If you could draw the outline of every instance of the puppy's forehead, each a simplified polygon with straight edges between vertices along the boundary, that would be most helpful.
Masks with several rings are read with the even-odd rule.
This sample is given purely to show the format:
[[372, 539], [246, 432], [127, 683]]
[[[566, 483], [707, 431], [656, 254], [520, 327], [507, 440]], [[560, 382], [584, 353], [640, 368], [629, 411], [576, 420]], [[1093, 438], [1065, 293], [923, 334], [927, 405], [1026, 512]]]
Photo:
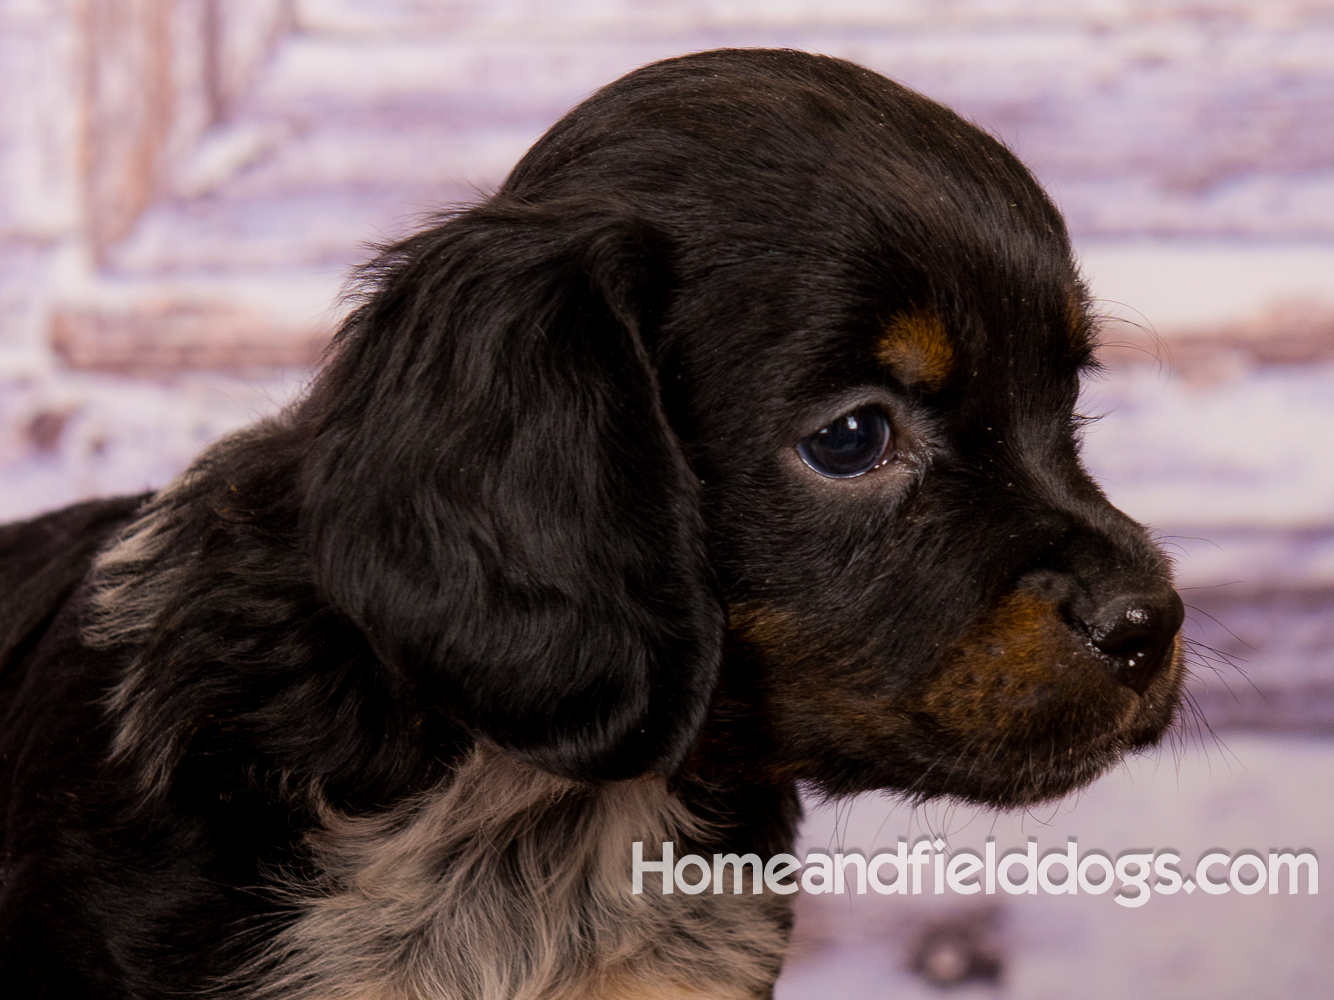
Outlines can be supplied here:
[[886, 379], [916, 392], [949, 393], [982, 372], [1035, 388], [1076, 371], [1087, 355], [1082, 323], [1070, 323], [1068, 302], [1081, 300], [1062, 217], [1027, 170], [1001, 143], [942, 106], [859, 66], [798, 53], [746, 50], [684, 57], [637, 71], [600, 92], [557, 124], [516, 167], [502, 191], [522, 203], [588, 204], [590, 226], [614, 215], [624, 230], [654, 235], [638, 252], [664, 280], [654, 302], [669, 302], [665, 322], [648, 337], [724, 396], [704, 409], [726, 413], [739, 378], [798, 401]]

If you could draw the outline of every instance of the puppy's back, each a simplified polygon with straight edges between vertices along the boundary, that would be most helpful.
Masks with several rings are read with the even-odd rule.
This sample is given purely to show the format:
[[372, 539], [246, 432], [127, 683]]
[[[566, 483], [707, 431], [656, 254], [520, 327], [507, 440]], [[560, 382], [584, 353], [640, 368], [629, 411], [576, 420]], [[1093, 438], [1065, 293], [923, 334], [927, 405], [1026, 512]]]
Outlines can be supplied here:
[[19, 673], [24, 654], [32, 649], [57, 613], [87, 573], [95, 555], [121, 525], [126, 524], [147, 497], [135, 496], [87, 501], [28, 521], [0, 525], [0, 711], [4, 711], [19, 681]]

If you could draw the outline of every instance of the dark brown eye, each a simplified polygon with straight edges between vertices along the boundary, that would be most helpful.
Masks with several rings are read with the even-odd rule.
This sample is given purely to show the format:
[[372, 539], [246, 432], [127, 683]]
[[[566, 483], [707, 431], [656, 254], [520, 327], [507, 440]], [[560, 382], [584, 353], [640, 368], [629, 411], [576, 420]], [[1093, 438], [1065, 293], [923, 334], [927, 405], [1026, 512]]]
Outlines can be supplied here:
[[863, 474], [883, 463], [891, 453], [892, 433], [889, 421], [883, 410], [875, 406], [866, 406], [850, 412], [801, 441], [797, 446], [798, 454], [809, 467], [821, 475], [832, 478], [849, 478]]

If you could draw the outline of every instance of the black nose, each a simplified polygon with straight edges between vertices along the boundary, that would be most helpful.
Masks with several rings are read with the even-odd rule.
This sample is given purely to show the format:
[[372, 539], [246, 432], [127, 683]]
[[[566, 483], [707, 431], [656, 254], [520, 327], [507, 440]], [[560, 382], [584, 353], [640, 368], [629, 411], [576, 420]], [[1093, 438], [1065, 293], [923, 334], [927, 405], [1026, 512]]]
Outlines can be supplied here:
[[1120, 593], [1106, 600], [1090, 613], [1081, 616], [1091, 644], [1111, 661], [1114, 674], [1121, 683], [1142, 694], [1167, 665], [1171, 656], [1173, 640], [1183, 621], [1184, 613], [1181, 599], [1174, 589], [1163, 587], [1149, 590]]

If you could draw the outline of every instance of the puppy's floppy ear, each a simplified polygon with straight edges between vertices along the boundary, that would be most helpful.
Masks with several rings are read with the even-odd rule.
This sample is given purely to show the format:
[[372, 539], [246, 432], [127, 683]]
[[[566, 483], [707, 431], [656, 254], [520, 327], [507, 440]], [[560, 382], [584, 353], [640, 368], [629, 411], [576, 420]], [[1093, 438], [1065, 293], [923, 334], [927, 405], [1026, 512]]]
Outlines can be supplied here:
[[656, 379], [640, 336], [644, 321], [668, 296], [667, 271], [647, 228], [604, 211], [506, 206], [494, 200], [388, 250], [372, 268], [377, 289], [346, 324], [302, 414], [313, 436], [304, 478], [303, 526], [322, 592], [361, 629], [378, 655], [473, 732], [520, 752], [554, 773], [584, 779], [608, 779], [679, 767], [697, 735], [716, 682], [724, 620], [705, 549], [698, 485], [664, 416]]

